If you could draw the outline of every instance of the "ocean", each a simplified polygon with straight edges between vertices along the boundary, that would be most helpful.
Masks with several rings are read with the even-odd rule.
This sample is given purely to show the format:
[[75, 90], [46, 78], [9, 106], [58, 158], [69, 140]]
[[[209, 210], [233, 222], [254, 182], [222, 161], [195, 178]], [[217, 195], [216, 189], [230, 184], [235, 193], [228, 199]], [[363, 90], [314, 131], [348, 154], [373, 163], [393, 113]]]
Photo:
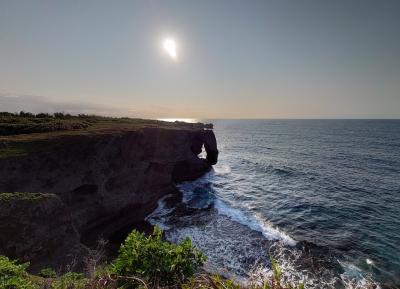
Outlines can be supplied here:
[[284, 279], [290, 282], [303, 281], [307, 288], [358, 288], [369, 285], [378, 288], [400, 288], [400, 120], [208, 120], [213, 123], [220, 153], [218, 164], [207, 174], [196, 181], [183, 183], [178, 186], [183, 193], [183, 202], [168, 208], [165, 199], [159, 201], [159, 206], [147, 219], [153, 224], [157, 224], [165, 230], [167, 239], [176, 243], [187, 236], [208, 256], [207, 269], [234, 278], [240, 282], [251, 282], [271, 273], [270, 258], [277, 260], [284, 273]]

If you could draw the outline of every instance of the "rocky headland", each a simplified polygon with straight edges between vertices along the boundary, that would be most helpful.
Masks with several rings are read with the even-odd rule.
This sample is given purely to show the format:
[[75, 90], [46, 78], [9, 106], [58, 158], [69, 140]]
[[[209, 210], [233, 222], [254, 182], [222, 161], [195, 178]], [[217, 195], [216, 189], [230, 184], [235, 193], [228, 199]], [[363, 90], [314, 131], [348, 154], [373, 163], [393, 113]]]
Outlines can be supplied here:
[[[44, 121], [39, 127], [31, 119], [36, 120], [36, 116], [28, 116], [29, 123], [25, 120], [21, 123], [3, 121], [10, 117], [4, 115], [0, 127], [0, 179], [0, 255], [31, 262], [32, 271], [48, 266], [61, 268], [76, 261], [80, 262], [90, 246], [100, 237], [107, 239], [126, 226], [143, 221], [145, 217], [155, 209], [160, 198], [168, 194], [180, 196], [175, 184], [184, 181], [196, 179], [211, 169], [218, 159], [218, 150], [215, 136], [212, 130], [212, 125], [179, 123], [168, 123], [156, 121], [86, 117], [59, 116], [60, 122], [50, 126]], [[204, 148], [207, 158], [198, 157]], [[54, 122], [54, 117], [49, 121]]]

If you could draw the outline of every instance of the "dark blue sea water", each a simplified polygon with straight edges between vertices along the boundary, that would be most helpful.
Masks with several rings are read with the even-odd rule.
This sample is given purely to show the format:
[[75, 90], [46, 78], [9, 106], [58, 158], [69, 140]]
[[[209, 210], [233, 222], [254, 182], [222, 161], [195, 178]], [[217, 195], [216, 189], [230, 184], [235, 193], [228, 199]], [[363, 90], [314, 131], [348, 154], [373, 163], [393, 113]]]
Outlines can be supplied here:
[[244, 282], [253, 280], [257, 276], [270, 274], [269, 254], [279, 262], [285, 273], [285, 279], [290, 281], [303, 280], [308, 288], [359, 288], [368, 284], [377, 287], [400, 287], [400, 121], [396, 120], [214, 120], [214, 128], [220, 151], [219, 162], [210, 173], [198, 180], [179, 185], [185, 196], [182, 203], [170, 209], [161, 201], [158, 209], [149, 217], [150, 221], [164, 227], [170, 240], [177, 241], [187, 236], [209, 256], [208, 268]]

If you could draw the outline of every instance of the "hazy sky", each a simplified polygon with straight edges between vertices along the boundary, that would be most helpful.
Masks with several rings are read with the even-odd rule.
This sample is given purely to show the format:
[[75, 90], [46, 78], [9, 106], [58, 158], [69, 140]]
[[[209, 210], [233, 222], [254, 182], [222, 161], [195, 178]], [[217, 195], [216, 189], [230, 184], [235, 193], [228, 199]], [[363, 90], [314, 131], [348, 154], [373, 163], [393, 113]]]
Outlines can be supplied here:
[[[248, 118], [400, 118], [400, 0], [378, 0], [315, 0], [237, 1], [231, 0], [187, 1], [147, 1], [119, 0], [112, 1], [36, 0], [0, 0], [0, 110], [30, 109], [35, 110], [70, 110], [86, 108], [95, 112], [143, 117]], [[176, 41], [178, 49], [178, 61], [174, 61], [161, 49], [164, 37], [171, 37]]]

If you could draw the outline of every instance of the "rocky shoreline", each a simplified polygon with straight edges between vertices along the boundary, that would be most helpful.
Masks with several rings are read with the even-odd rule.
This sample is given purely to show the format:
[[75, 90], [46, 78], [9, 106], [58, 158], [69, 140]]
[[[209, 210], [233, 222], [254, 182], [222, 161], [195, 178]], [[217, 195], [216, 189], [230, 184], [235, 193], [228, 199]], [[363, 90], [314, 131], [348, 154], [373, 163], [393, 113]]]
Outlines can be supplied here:
[[[211, 169], [218, 159], [218, 151], [215, 136], [209, 125], [199, 124], [188, 126], [177, 123], [175, 126], [161, 127], [123, 128], [108, 129], [94, 133], [82, 133], [45, 137], [45, 149], [29, 154], [4, 157], [0, 158], [0, 192], [4, 192], [0, 198], [0, 254], [23, 261], [30, 261], [33, 272], [45, 267], [59, 268], [63, 271], [68, 264], [75, 263], [78, 267], [89, 247], [99, 238], [109, 239], [132, 226], [143, 224], [144, 218], [156, 208], [159, 199], [168, 194], [180, 195], [175, 183], [196, 179]], [[198, 157], [204, 146], [207, 156], [204, 160]], [[9, 144], [3, 141], [3, 148]]]

